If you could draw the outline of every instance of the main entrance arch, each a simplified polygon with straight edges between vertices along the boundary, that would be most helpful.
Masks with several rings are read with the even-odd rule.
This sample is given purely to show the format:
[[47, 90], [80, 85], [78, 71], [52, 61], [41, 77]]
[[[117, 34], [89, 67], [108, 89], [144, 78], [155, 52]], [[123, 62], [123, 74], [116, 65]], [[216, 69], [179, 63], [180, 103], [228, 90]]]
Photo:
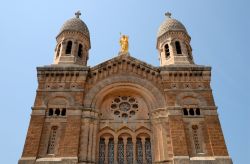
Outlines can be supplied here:
[[97, 138], [96, 155], [98, 163], [102, 164], [111, 163], [127, 164], [134, 163], [143, 164], [147, 163], [151, 164], [153, 159], [152, 151], [152, 147], [151, 145], [153, 141], [150, 115], [151, 111], [164, 106], [165, 102], [163, 97], [160, 91], [148, 81], [137, 77], [129, 76], [121, 76], [109, 78], [100, 82], [87, 93], [84, 106], [85, 105], [98, 112], [99, 116], [98, 119]]

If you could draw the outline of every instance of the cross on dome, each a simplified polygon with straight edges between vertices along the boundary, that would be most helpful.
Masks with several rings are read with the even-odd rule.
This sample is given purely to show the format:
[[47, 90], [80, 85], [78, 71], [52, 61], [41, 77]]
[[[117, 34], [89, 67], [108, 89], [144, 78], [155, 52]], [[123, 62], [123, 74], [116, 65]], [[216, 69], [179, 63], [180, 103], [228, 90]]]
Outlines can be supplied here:
[[78, 10], [75, 14], [76, 18], [79, 18], [81, 14], [80, 10], [79, 12]]
[[172, 13], [169, 12], [165, 13], [165, 17], [166, 16], [169, 18], [171, 18], [171, 14]]

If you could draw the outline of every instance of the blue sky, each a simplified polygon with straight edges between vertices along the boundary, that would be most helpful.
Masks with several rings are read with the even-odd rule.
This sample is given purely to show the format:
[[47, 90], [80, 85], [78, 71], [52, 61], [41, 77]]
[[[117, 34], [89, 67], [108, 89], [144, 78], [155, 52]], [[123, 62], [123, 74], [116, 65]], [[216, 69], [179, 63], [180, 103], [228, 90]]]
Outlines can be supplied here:
[[39, 1], [26, 0], [20, 1], [9, 0], [0, 2], [0, 38], [1, 60], [0, 101], [1, 111], [0, 128], [1, 132], [0, 145], [1, 163], [15, 164], [21, 155], [28, 127], [31, 112], [37, 88], [36, 67], [51, 64], [53, 60], [53, 54], [56, 43], [55, 38], [62, 24], [68, 19], [74, 16], [75, 11], [82, 10], [82, 18], [89, 27], [92, 47], [90, 51], [89, 65], [92, 66], [116, 56], [119, 50], [119, 32], [129, 35], [130, 41], [130, 52], [132, 56], [159, 67], [158, 54], [156, 47], [156, 34], [159, 26], [165, 17], [164, 12], [171, 11], [173, 17], [181, 21], [186, 27], [192, 39], [191, 43], [196, 64], [212, 66], [212, 88], [227, 146], [230, 154], [235, 164], [245, 164], [250, 163], [249, 157], [250, 153], [250, 106], [250, 86], [249, 66], [250, 55], [249, 51], [250, 25], [249, 17], [250, 13], [250, 3], [246, 0], [192, 0], [186, 1], [182, 0], [128, 0], [124, 1], [114, 0], [76, 0], [72, 1], [58, 0], [51, 1], [47, 0]]

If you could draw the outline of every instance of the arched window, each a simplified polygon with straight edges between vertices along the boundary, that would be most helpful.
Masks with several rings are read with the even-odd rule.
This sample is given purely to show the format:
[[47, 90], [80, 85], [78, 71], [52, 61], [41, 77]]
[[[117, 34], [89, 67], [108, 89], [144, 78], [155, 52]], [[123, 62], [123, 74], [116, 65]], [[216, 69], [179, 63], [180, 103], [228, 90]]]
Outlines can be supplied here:
[[164, 47], [165, 53], [165, 57], [168, 58], [169, 58], [170, 54], [169, 47], [167, 43]]
[[188, 115], [188, 110], [185, 108], [183, 108], [183, 113], [184, 115]]
[[133, 162], [133, 147], [132, 138], [128, 138], [127, 140], [126, 151], [127, 164], [132, 164]]
[[189, 109], [189, 114], [193, 116], [194, 114], [194, 109], [192, 108]]
[[123, 140], [124, 139], [120, 138], [118, 140], [118, 163], [120, 164], [124, 164], [124, 145]]
[[47, 115], [52, 116], [53, 114], [53, 108], [49, 108], [49, 114]]
[[58, 108], [56, 108], [55, 113], [58, 117], [60, 114], [60, 109]]
[[109, 139], [108, 148], [108, 162], [109, 164], [113, 164], [114, 162], [114, 139], [112, 138], [113, 139]]
[[105, 158], [105, 139], [103, 138], [101, 138], [99, 142], [99, 164], [104, 164]]
[[66, 108], [63, 108], [61, 114], [63, 116], [67, 115], [66, 114]]
[[66, 54], [71, 54], [72, 45], [72, 41], [68, 41], [66, 48]]
[[137, 160], [137, 164], [143, 164], [143, 153], [142, 146], [142, 142], [140, 138], [137, 138], [136, 143], [136, 148]]
[[48, 146], [47, 154], [55, 154], [55, 149], [56, 143], [57, 133], [58, 127], [57, 126], [53, 126], [51, 129], [49, 141]]
[[175, 42], [176, 50], [177, 54], [182, 54], [180, 42], [178, 41]]
[[82, 48], [83, 48], [82, 44], [79, 44], [78, 51], [78, 57], [80, 57], [81, 59], [82, 55]]
[[200, 115], [200, 109], [198, 108], [196, 108], [196, 115]]
[[61, 45], [60, 43], [57, 49], [57, 53], [56, 57], [59, 57], [61, 49]]
[[148, 164], [152, 164], [152, 160], [151, 147], [151, 143], [149, 138], [148, 137], [145, 141], [145, 149], [146, 153], [145, 151], [146, 159], [146, 163]]

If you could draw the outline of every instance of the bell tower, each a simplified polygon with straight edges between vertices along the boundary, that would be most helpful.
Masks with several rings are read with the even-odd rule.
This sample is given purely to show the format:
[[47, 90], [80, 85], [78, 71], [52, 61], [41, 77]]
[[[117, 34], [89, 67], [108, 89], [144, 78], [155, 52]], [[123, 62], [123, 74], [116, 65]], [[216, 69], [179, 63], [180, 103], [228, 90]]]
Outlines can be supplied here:
[[80, 18], [81, 13], [79, 11], [75, 13], [75, 17], [68, 20], [64, 23], [57, 37], [56, 38], [57, 44], [55, 49], [54, 60], [54, 64], [74, 64], [86, 66], [87, 64], [88, 56], [88, 52], [91, 47], [90, 42], [90, 38], [89, 31], [86, 25]]
[[191, 38], [190, 37], [185, 27], [182, 23], [175, 19], [171, 18], [171, 13], [167, 12], [166, 14], [166, 18], [159, 28], [157, 35], [157, 44], [156, 46], [159, 52], [160, 66], [173, 65], [179, 65], [194, 64], [193, 58], [192, 55], [192, 49], [190, 43]]

